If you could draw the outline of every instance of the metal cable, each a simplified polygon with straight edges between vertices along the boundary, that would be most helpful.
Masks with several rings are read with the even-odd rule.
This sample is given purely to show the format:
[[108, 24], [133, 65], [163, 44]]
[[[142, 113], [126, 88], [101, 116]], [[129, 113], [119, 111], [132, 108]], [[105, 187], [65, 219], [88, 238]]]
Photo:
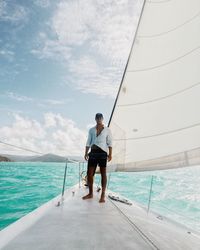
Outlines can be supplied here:
[[126, 214], [124, 214], [122, 210], [117, 206], [115, 202], [113, 202], [108, 196], [108, 199], [117, 209], [123, 216], [137, 233], [152, 247], [154, 248], [152, 249], [156, 249], [159, 250], [159, 249], [151, 239], [136, 225]]
[[8, 143], [1, 141], [0, 140], [0, 144], [1, 142], [2, 144], [17, 148], [23, 150], [34, 153], [42, 155], [45, 153], [43, 153], [29, 149], [22, 147], [18, 146]]

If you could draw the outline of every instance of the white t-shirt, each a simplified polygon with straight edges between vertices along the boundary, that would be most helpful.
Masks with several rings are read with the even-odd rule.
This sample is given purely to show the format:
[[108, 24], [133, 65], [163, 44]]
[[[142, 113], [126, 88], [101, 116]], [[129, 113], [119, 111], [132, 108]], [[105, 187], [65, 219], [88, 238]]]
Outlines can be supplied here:
[[91, 147], [94, 143], [96, 145], [106, 152], [108, 151], [108, 147], [112, 147], [112, 134], [110, 128], [104, 126], [104, 128], [98, 136], [97, 137], [97, 133], [96, 126], [93, 127], [89, 129], [88, 137], [86, 145], [87, 147]]

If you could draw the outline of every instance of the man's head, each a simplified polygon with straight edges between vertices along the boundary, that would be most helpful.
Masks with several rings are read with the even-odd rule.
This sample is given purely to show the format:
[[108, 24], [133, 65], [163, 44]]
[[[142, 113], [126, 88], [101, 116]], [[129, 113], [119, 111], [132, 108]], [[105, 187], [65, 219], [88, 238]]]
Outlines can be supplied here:
[[102, 124], [103, 120], [103, 116], [102, 113], [98, 113], [95, 115], [95, 119], [97, 123], [98, 124]]

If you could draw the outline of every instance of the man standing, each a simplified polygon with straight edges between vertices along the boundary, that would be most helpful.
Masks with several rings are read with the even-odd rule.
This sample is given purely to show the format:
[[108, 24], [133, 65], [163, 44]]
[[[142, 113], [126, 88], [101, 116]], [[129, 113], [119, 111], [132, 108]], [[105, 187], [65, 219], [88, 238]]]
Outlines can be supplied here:
[[[96, 122], [96, 126], [90, 128], [86, 145], [84, 158], [88, 161], [88, 169], [87, 174], [89, 190], [89, 194], [86, 195], [82, 197], [83, 200], [93, 198], [93, 177], [95, 173], [98, 164], [100, 168], [101, 178], [102, 191], [101, 196], [99, 201], [100, 203], [105, 202], [105, 193], [107, 181], [106, 171], [107, 161], [111, 161], [112, 157], [112, 135], [110, 129], [110, 128], [104, 126], [103, 121], [103, 116], [101, 113], [97, 113], [95, 117]], [[88, 155], [88, 152], [91, 147], [91, 151]], [[106, 152], [109, 151], [108, 153]]]

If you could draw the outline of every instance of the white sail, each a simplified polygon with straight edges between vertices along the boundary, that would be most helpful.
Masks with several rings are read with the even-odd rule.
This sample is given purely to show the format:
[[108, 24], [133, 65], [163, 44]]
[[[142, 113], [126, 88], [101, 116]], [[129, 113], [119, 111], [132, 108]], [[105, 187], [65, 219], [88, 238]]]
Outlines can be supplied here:
[[135, 38], [127, 65], [109, 124], [113, 134], [114, 143], [113, 150], [113, 160], [112, 165], [115, 170], [124, 171], [137, 171], [174, 168], [200, 164], [200, 61], [200, 0], [149, 0], [144, 3], [138, 27]]

